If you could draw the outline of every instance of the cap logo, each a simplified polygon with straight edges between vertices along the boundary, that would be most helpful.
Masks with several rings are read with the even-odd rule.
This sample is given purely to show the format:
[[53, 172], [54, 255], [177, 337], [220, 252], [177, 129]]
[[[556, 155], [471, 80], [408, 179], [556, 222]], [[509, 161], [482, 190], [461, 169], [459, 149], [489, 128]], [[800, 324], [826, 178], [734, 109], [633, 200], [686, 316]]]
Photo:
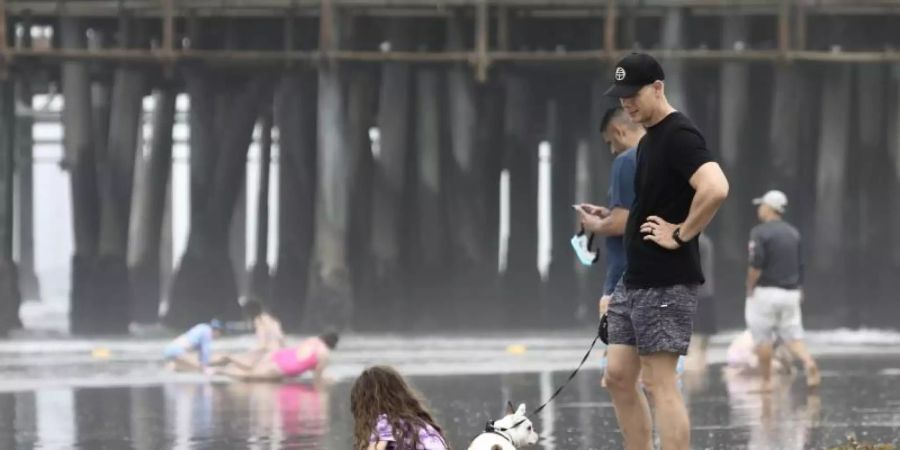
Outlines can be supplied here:
[[621, 67], [617, 67], [615, 71], [615, 77], [616, 81], [621, 81], [625, 79], [626, 75], [626, 74], [625, 70]]

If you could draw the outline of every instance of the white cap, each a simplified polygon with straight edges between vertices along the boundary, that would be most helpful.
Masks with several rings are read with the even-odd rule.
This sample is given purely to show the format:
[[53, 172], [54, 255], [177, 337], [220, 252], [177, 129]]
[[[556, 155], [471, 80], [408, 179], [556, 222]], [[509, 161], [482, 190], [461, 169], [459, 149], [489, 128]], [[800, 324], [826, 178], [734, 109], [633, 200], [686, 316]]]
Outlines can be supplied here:
[[761, 197], [753, 200], [753, 204], [756, 205], [764, 204], [770, 207], [779, 213], [783, 213], [788, 203], [787, 196], [782, 192], [778, 190], [770, 190]]

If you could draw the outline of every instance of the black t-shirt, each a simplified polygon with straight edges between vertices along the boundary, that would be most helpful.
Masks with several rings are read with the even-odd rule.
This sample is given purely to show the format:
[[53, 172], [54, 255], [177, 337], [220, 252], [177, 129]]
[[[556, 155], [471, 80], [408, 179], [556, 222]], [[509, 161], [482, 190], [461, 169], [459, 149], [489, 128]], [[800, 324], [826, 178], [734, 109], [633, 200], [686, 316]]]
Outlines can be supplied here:
[[679, 112], [673, 112], [657, 124], [647, 129], [647, 133], [640, 141], [637, 152], [637, 165], [635, 177], [635, 201], [631, 209], [625, 233], [625, 239], [628, 267], [624, 278], [627, 287], [633, 289], [704, 283], [704, 279], [701, 267], [698, 240], [695, 238], [676, 250], [668, 250], [651, 241], [644, 240], [639, 228], [649, 216], [658, 216], [670, 223], [680, 224], [687, 218], [695, 192], [688, 181], [700, 166], [713, 160], [702, 135], [689, 118]]

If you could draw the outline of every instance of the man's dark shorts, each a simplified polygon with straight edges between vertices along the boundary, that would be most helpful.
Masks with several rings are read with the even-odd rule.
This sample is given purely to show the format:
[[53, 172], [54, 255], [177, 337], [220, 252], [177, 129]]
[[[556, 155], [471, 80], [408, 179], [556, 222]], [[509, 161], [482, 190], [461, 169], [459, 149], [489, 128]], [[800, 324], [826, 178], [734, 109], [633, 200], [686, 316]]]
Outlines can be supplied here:
[[665, 352], [686, 355], [692, 334], [693, 324], [693, 317], [697, 310], [698, 298], [698, 285], [679, 285], [661, 288], [629, 289], [621, 281], [615, 291], [610, 302], [608, 315], [609, 327], [609, 344], [636, 346], [640, 356], [660, 352]]

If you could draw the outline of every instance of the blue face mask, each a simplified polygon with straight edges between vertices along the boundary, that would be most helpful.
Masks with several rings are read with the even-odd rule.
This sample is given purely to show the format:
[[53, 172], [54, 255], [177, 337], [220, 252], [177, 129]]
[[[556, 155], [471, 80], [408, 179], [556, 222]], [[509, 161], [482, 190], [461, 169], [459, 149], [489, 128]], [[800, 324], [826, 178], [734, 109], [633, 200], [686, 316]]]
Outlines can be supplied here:
[[591, 246], [593, 239], [593, 233], [589, 236], [585, 234], [583, 227], [570, 241], [580, 262], [586, 266], [590, 266], [599, 260], [599, 253], [591, 250]]

